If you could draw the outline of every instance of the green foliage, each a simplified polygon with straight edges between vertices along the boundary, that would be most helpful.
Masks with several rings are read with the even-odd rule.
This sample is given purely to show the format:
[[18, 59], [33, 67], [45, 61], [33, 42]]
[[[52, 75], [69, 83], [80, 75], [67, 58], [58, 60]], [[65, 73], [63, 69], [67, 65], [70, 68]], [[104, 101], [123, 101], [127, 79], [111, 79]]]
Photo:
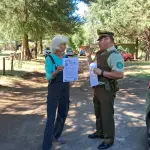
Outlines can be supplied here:
[[73, 48], [74, 51], [76, 48], [76, 46], [73, 41], [72, 37], [69, 37], [69, 46]]
[[0, 8], [1, 18], [0, 22], [2, 34], [1, 35], [7, 39], [18, 39], [18, 37], [22, 37], [23, 36], [25, 32], [31, 36], [31, 38], [35, 39], [39, 36], [42, 37], [46, 35], [44, 34], [65, 33], [71, 33], [76, 29], [79, 24], [78, 17], [71, 15], [75, 10], [75, 4], [70, 0], [50, 0], [52, 1], [46, 0], [47, 1], [41, 0], [22, 0], [18, 1], [2, 0], [0, 3]]
[[97, 2], [92, 4], [90, 7], [90, 12], [87, 18], [91, 24], [92, 21], [97, 22], [101, 22], [98, 26], [97, 28], [104, 30], [110, 30], [114, 32], [115, 32], [116, 36], [121, 37], [125, 37], [131, 40], [131, 41], [135, 39], [135, 36], [139, 36], [146, 26], [149, 26], [149, 18], [148, 20], [150, 3], [148, 0], [125, 0], [127, 1], [121, 0], [109, 0], [105, 1], [101, 0], [97, 0]]
[[70, 38], [69, 43], [72, 48], [76, 50], [77, 50], [82, 46], [85, 44], [85, 39], [86, 39], [83, 28], [81, 26], [76, 33], [70, 36]]
[[[42, 54], [42, 39], [49, 36], [49, 38], [55, 34], [73, 34], [77, 32], [79, 27], [82, 23], [79, 17], [74, 14], [75, 10], [77, 9], [77, 5], [78, 1], [66, 0], [17, 0], [19, 1], [11, 0], [1, 0], [0, 3], [0, 12], [1, 16], [0, 21], [0, 38], [5, 41], [12, 40], [18, 41], [22, 40], [23, 42], [23, 51], [22, 55], [24, 59], [28, 59], [28, 61], [32, 57], [30, 53], [28, 43], [28, 39], [32, 39], [36, 44], [39, 40], [40, 42], [41, 52]], [[36, 49], [35, 47], [35, 51], [37, 52]], [[78, 45], [80, 45], [79, 42]]]
[[118, 47], [118, 49], [125, 50], [126, 52], [130, 52], [132, 55], [135, 51], [135, 44], [120, 44]]
[[[141, 40], [146, 42], [147, 47], [146, 52], [148, 48], [149, 49], [147, 55], [149, 55], [150, 51], [150, 43], [149, 45], [150, 37], [150, 20], [149, 16], [150, 12], [150, 1], [148, 0], [101, 0], [97, 0], [96, 2], [91, 4], [89, 14], [87, 15], [88, 25], [90, 29], [93, 26], [95, 30], [94, 35], [96, 33], [98, 29], [103, 30], [109, 30], [115, 33], [116, 38], [114, 38], [118, 41], [121, 40], [121, 42], [130, 42], [128, 43], [134, 42], [137, 37]], [[93, 38], [95, 41], [95, 36]]]

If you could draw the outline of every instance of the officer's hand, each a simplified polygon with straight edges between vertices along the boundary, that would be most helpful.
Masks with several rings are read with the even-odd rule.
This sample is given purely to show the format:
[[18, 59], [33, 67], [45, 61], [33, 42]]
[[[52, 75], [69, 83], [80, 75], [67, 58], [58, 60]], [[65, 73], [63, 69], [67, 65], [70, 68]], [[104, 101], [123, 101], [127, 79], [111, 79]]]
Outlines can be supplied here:
[[149, 81], [148, 87], [150, 90], [150, 83]]
[[92, 53], [90, 49], [86, 49], [85, 52], [85, 53], [87, 57], [91, 57]]
[[100, 75], [101, 75], [102, 70], [98, 68], [94, 68], [93, 71], [95, 74]]
[[62, 71], [63, 71], [64, 67], [65, 66], [58, 66], [56, 72], [58, 73]]

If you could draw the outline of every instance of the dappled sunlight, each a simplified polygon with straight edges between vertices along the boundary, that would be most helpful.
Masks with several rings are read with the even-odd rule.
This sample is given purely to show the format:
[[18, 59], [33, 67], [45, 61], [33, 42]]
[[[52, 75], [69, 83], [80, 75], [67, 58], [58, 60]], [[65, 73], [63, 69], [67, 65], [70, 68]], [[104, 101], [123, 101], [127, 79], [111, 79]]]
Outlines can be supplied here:
[[125, 68], [126, 70], [131, 69], [135, 70], [136, 69], [150, 69], [150, 66], [148, 65], [143, 65], [145, 66], [139, 65], [132, 65], [130, 66], [126, 66]]
[[134, 105], [134, 103], [122, 101], [121, 104]]
[[[9, 127], [1, 127], [6, 130], [6, 133], [9, 129], [9, 135], [14, 134], [13, 138], [17, 139], [17, 135], [20, 139], [24, 139], [24, 136], [20, 136], [23, 134], [27, 136], [28, 142], [33, 141], [32, 137], [37, 138], [37, 143], [42, 140], [46, 119], [46, 111], [47, 89], [47, 83], [43, 74], [32, 73], [34, 74], [27, 76], [9, 84], [9, 82], [3, 83], [6, 85], [5, 90], [0, 93], [1, 98], [0, 105], [0, 109], [1, 115], [0, 117], [4, 115], [6, 118], [0, 121], [7, 125], [9, 121], [11, 126], [7, 129]], [[58, 143], [54, 143], [54, 149], [71, 149], [73, 145], [79, 145], [78, 150], [83, 146], [83, 150], [93, 150], [94, 146], [100, 143], [99, 139], [97, 140], [89, 140], [87, 136], [95, 131], [95, 124], [96, 118], [94, 114], [93, 99], [93, 90], [89, 85], [88, 70], [84, 73], [79, 75], [79, 81], [71, 83], [70, 101], [71, 100], [69, 112], [66, 122], [65, 128], [63, 132], [63, 136], [67, 141], [67, 145], [58, 145]], [[136, 80], [128, 78], [119, 81], [120, 86], [120, 90], [117, 94], [114, 107], [115, 113], [114, 117], [116, 126], [116, 145], [120, 144], [122, 148], [126, 143], [130, 143], [130, 136], [135, 133], [140, 139], [140, 132], [145, 131], [144, 106], [145, 102], [145, 89], [143, 88], [146, 84], [146, 82], [141, 80]], [[11, 118], [7, 118], [7, 116], [11, 116]], [[33, 118], [29, 117], [33, 115]]]
[[127, 96], [121, 97], [123, 96], [117, 96], [117, 100], [126, 100], [127, 98]]
[[78, 116], [77, 115], [78, 112], [74, 110], [70, 110], [69, 112], [69, 116], [72, 117]]
[[140, 114], [132, 112], [127, 111], [123, 111], [123, 113], [129, 116], [136, 117], [137, 117], [137, 118], [142, 116], [142, 114]]
[[146, 65], [144, 66], [140, 66], [140, 68], [145, 69], [150, 69], [150, 65]]
[[[117, 100], [122, 100], [121, 103], [124, 104], [128, 104], [126, 103], [133, 105], [135, 105], [137, 103], [141, 104], [145, 104], [145, 99], [146, 91], [140, 86], [136, 86], [138, 87], [123, 89], [125, 90], [121, 89], [117, 95]], [[124, 102], [128, 100], [128, 99], [131, 101], [126, 102]], [[142, 96], [143, 94], [142, 99], [140, 95], [142, 94]], [[145, 95], [144, 93], [145, 91]]]
[[[135, 105], [137, 103], [141, 104], [145, 104], [145, 99], [142, 99], [140, 98], [136, 95], [125, 95], [124, 97], [118, 96], [117, 97], [116, 101], [120, 100], [118, 101], [122, 100], [121, 101], [120, 103], [124, 104], [128, 104], [127, 103], [132, 105], [133, 103]], [[128, 100], [131, 100], [127, 102], [124, 102]]]
[[84, 77], [88, 77], [90, 73], [89, 74], [89, 69], [88, 71], [84, 71], [84, 74], [83, 72]]
[[94, 128], [92, 126], [90, 127], [85, 126], [87, 130], [87, 131], [82, 134], [82, 136], [86, 136], [84, 137], [88, 136], [88, 135], [93, 133], [94, 132]]
[[88, 96], [91, 96], [87, 98], [89, 99], [87, 100], [91, 100], [92, 102], [93, 98], [93, 96], [92, 98], [90, 93]]
[[[47, 91], [46, 86], [47, 88], [47, 84], [46, 82], [43, 84], [39, 84], [39, 82], [37, 82], [30, 80], [25, 80], [18, 78], [20, 79], [13, 81], [15, 82], [9, 83], [9, 86], [11, 87], [6, 87], [0, 94], [1, 95], [0, 108], [1, 108], [0, 111], [2, 114], [16, 114], [20, 115], [31, 114], [45, 114], [46, 108]], [[41, 77], [40, 81], [42, 79]], [[26, 88], [27, 90], [24, 89]]]
[[150, 77], [150, 66], [148, 62], [142, 62], [138, 61], [140, 62], [130, 63], [126, 63], [125, 66], [125, 76], [127, 76], [137, 78], [144, 78], [148, 77], [146, 78]]
[[146, 127], [145, 121], [139, 121], [139, 120], [136, 122], [128, 123], [128, 126], [131, 127], [143, 127], [141, 126]]
[[[126, 78], [123, 82], [120, 82], [121, 86], [121, 88], [117, 95], [114, 108], [115, 109], [115, 113], [116, 135], [116, 140], [117, 144], [118, 142], [122, 144], [126, 143], [128, 140], [128, 136], [132, 136], [130, 135], [134, 133], [132, 132], [137, 132], [145, 129], [145, 122], [143, 112], [144, 114], [145, 95], [143, 87], [146, 82], [130, 80], [130, 79]], [[78, 111], [77, 115], [71, 116], [69, 111], [68, 123], [69, 121], [70, 123], [71, 124], [67, 124], [67, 128], [64, 132], [66, 137], [70, 135], [74, 135], [87, 137], [87, 135], [94, 132], [95, 130], [95, 121], [96, 121], [93, 108], [93, 93], [88, 85], [88, 81], [86, 81], [86, 83], [80, 85], [80, 88], [74, 88], [77, 90], [71, 94], [76, 95], [76, 99], [75, 96], [72, 100], [71, 110], [72, 109]], [[85, 119], [81, 121], [81, 117]], [[73, 130], [70, 129], [73, 125]], [[80, 94], [80, 99], [78, 95], [78, 94]], [[77, 126], [75, 130], [74, 126]], [[69, 133], [65, 132], [69, 130]]]
[[[70, 126], [72, 127], [70, 128], [65, 130], [65, 134], [66, 133], [72, 132], [77, 130], [77, 126], [76, 126], [72, 124], [69, 125]], [[68, 125], [68, 124], [66, 122], [66, 125]]]
[[46, 108], [45, 103], [40, 103], [42, 102], [34, 104], [27, 102], [24, 101], [23, 103], [18, 102], [12, 103], [8, 103], [3, 105], [3, 107], [1, 107], [2, 104], [0, 103], [1, 110], [1, 114], [13, 114], [11, 115], [16, 114], [20, 115], [31, 114], [44, 114], [46, 110]]
[[89, 114], [88, 117], [91, 121], [95, 122], [95, 118], [94, 114]]
[[85, 83], [83, 82], [76, 82], [71, 86], [72, 88], [76, 87], [80, 87]]
[[133, 75], [142, 73], [143, 74], [149, 74], [150, 72], [150, 70], [146, 70], [142, 71], [144, 70], [135, 71], [131, 70], [132, 71], [127, 71], [126, 70], [125, 75]]
[[121, 106], [120, 108], [115, 105], [114, 107], [117, 113], [118, 112], [122, 112], [123, 108]]

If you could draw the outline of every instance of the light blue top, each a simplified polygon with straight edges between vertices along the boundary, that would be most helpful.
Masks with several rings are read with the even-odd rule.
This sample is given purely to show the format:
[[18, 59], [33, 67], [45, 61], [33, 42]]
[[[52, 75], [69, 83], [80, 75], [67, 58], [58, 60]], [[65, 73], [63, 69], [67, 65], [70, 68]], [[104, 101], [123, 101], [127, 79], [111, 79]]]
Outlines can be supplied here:
[[51, 81], [53, 79], [52, 74], [52, 73], [56, 71], [56, 67], [57, 66], [62, 66], [63, 64], [62, 58], [61, 58], [56, 55], [52, 53], [53, 54], [50, 54], [53, 58], [56, 64], [56, 66], [55, 67], [55, 63], [54, 65], [49, 56], [46, 57], [45, 64], [46, 78], [47, 80]]

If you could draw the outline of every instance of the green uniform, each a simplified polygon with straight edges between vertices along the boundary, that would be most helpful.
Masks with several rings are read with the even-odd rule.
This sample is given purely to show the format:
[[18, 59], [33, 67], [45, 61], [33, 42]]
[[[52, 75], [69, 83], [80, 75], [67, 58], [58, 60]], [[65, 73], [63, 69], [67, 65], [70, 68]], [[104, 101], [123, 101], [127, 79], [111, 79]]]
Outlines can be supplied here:
[[150, 89], [148, 89], [146, 96], [146, 102], [145, 106], [146, 110], [146, 116], [147, 118], [150, 112]]
[[[109, 66], [112, 70], [113, 71], [124, 72], [124, 61], [122, 56], [119, 52], [117, 53], [113, 53], [108, 57], [107, 62]], [[107, 52], [111, 52], [112, 50], [116, 50], [116, 48], [114, 47], [112, 47], [108, 49]]]
[[[104, 142], [108, 144], [112, 144], [114, 141], [115, 132], [114, 113], [114, 100], [118, 89], [116, 80], [109, 79], [105, 77], [101, 76], [98, 76], [99, 81], [100, 85], [95, 87], [94, 88], [94, 99], [93, 97], [94, 102], [94, 106], [96, 118], [96, 134], [99, 135], [103, 135], [104, 137]], [[121, 55], [117, 50], [115, 47], [113, 47], [102, 53], [98, 52], [96, 56], [98, 69], [99, 68], [102, 69], [105, 71], [112, 72], [110, 71], [124, 72], [124, 61]]]
[[150, 88], [149, 88], [146, 95], [146, 106], [145, 104], [146, 108], [146, 121], [148, 136], [148, 145], [150, 148]]

